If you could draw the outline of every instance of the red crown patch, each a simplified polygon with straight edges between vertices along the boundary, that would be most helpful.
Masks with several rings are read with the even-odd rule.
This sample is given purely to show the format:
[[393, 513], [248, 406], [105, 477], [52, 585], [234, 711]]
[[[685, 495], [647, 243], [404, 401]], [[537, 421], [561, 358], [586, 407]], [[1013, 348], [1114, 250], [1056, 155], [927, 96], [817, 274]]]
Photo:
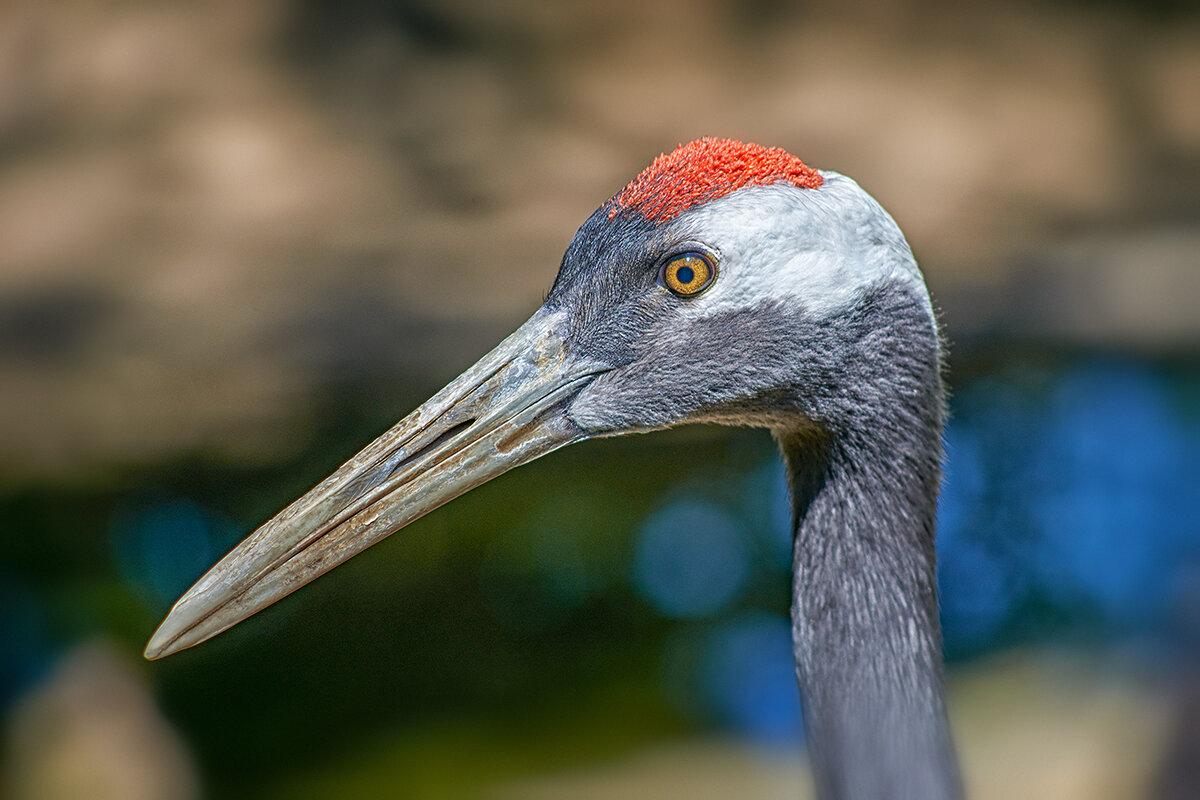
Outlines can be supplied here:
[[819, 188], [824, 181], [820, 174], [781, 148], [756, 145], [728, 139], [701, 138], [657, 158], [618, 194], [611, 201], [610, 219], [622, 210], [635, 209], [646, 219], [655, 222], [665, 222], [694, 206], [714, 200], [746, 186], [757, 186], [785, 182], [801, 188]]

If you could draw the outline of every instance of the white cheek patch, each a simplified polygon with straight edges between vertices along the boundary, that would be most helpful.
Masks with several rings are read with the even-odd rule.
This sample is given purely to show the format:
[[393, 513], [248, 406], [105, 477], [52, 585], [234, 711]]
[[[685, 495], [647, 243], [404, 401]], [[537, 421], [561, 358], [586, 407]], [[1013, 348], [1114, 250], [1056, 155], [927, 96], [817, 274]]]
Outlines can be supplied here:
[[854, 302], [869, 286], [888, 279], [910, 283], [924, 301], [933, 322], [933, 313], [924, 281], [904, 237], [890, 216], [852, 180], [833, 172], [821, 172], [826, 182], [817, 190], [781, 185], [746, 188], [681, 214], [678, 223], [696, 241], [713, 249], [718, 259], [718, 278], [704, 294], [683, 304], [680, 312], [687, 317], [702, 317], [725, 311], [752, 308], [764, 302], [785, 302], [819, 316], [830, 316]]

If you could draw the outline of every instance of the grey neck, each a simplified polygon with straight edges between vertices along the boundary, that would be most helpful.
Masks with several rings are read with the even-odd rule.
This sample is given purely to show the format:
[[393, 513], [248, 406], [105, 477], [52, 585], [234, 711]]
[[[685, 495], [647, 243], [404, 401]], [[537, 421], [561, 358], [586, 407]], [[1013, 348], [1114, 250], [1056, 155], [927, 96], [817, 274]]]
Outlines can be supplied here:
[[814, 343], [799, 363], [810, 365], [793, 385], [799, 416], [775, 429], [789, 472], [794, 508], [794, 580], [792, 613], [796, 665], [815, 777], [822, 800], [944, 800], [961, 797], [962, 789], [947, 720], [942, 681], [941, 638], [937, 607], [934, 531], [941, 468], [944, 403], [938, 334], [918, 293], [884, 285], [838, 319], [836, 333]]
[[905, 441], [879, 441], [834, 433], [812, 426], [776, 432], [788, 466], [795, 508], [793, 619], [795, 658], [814, 773], [820, 798], [931, 800], [962, 797], [961, 783], [948, 727], [942, 683], [941, 640], [937, 609], [934, 545], [936, 494], [940, 476], [940, 407], [928, 419], [872, 420]]

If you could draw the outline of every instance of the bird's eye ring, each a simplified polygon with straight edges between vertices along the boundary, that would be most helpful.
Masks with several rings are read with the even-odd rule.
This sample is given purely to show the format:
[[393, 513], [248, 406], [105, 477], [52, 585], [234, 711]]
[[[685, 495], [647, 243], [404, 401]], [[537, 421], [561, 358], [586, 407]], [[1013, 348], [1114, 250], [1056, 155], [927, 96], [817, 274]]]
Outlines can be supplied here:
[[699, 252], [690, 251], [670, 257], [663, 265], [660, 274], [660, 282], [670, 291], [680, 297], [693, 297], [701, 293], [711, 285], [716, 276], [716, 267], [712, 260], [704, 254]]

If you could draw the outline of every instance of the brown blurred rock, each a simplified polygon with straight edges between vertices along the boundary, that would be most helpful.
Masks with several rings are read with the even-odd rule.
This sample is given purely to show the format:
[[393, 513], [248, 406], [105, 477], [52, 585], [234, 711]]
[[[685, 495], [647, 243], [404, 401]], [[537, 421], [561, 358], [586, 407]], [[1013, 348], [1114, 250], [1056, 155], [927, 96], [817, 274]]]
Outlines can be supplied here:
[[7, 783], [5, 796], [17, 800], [187, 800], [200, 796], [195, 769], [183, 743], [155, 707], [153, 699], [125, 660], [105, 644], [82, 645], [66, 656], [50, 679], [22, 702], [8, 722], [4, 775]]

